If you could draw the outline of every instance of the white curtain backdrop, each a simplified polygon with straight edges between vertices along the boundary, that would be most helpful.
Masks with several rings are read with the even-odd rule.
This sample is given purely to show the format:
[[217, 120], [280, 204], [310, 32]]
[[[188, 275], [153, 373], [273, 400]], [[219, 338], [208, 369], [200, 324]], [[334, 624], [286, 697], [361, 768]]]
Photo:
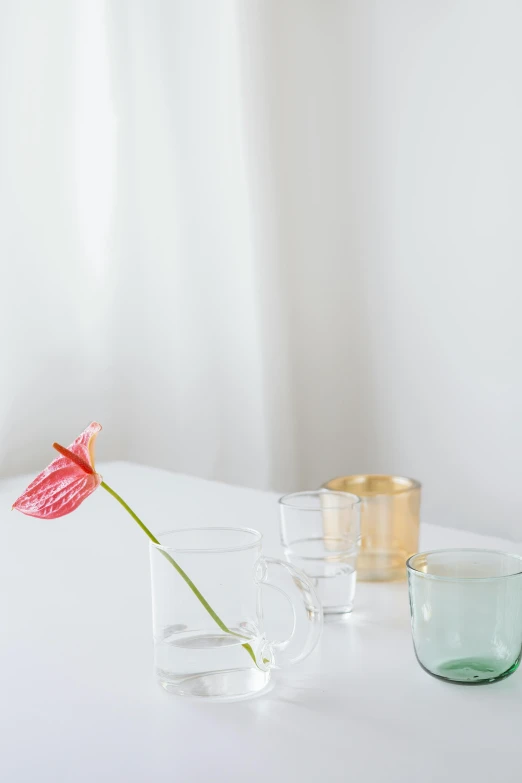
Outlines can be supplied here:
[[521, 2], [511, 0], [0, 0], [0, 466], [3, 476], [40, 469], [51, 456], [52, 440], [71, 441], [92, 418], [105, 425], [98, 447], [100, 459], [125, 459], [260, 488], [288, 489], [315, 486], [333, 475], [361, 471], [406, 473], [424, 481], [424, 520], [522, 538], [519, 445], [522, 439], [521, 207], [522, 203]]

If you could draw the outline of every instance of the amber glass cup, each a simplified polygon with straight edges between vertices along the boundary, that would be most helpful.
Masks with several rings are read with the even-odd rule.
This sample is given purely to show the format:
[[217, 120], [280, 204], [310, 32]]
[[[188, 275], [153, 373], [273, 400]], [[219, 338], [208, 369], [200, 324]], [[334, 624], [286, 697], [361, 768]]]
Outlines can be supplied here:
[[357, 564], [357, 575], [359, 580], [372, 581], [396, 581], [406, 579], [406, 560], [418, 550], [420, 514], [421, 485], [418, 481], [408, 478], [386, 475], [363, 475], [340, 476], [323, 484], [326, 489], [355, 494], [361, 498], [361, 548]]

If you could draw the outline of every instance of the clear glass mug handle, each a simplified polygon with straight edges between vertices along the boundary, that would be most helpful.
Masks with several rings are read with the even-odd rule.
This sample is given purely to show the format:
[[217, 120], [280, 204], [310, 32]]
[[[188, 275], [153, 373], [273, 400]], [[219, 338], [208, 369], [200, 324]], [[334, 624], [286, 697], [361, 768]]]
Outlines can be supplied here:
[[[306, 658], [315, 648], [321, 635], [323, 626], [323, 614], [322, 605], [314, 587], [310, 580], [304, 573], [287, 562], [274, 558], [261, 556], [256, 563], [255, 580], [258, 585], [265, 585], [280, 592], [291, 605], [294, 619], [292, 632], [285, 640], [271, 641], [264, 638], [257, 656], [260, 668], [269, 669], [277, 669], [298, 663]], [[290, 577], [300, 594], [300, 599], [294, 600], [287, 592], [271, 582], [269, 575], [279, 568]], [[292, 642], [297, 630], [304, 628], [306, 632], [304, 642], [296, 651]], [[262, 619], [262, 596], [260, 590], [259, 603], [259, 615]]]

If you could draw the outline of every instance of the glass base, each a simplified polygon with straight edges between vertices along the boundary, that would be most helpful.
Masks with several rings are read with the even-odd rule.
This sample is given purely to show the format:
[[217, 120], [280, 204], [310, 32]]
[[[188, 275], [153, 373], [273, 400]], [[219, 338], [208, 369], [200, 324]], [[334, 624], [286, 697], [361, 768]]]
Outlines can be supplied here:
[[450, 660], [440, 664], [432, 671], [419, 662], [421, 666], [426, 672], [443, 681], [467, 685], [478, 685], [491, 683], [504, 679], [516, 671], [520, 663], [520, 655], [513, 664], [506, 669], [504, 664], [497, 659], [491, 658], [470, 658]]
[[251, 698], [269, 690], [270, 680], [270, 672], [252, 668], [205, 672], [178, 679], [166, 678], [161, 671], [157, 669], [157, 676], [160, 684], [165, 690], [178, 696], [209, 700], [230, 701]]
[[357, 563], [357, 577], [358, 581], [403, 581], [406, 577], [406, 561], [409, 557], [404, 551], [392, 550], [366, 551], [363, 550], [359, 555]]
[[348, 616], [352, 613], [353, 609], [353, 605], [331, 606], [323, 606], [323, 615], [325, 621], [332, 620], [341, 619]]

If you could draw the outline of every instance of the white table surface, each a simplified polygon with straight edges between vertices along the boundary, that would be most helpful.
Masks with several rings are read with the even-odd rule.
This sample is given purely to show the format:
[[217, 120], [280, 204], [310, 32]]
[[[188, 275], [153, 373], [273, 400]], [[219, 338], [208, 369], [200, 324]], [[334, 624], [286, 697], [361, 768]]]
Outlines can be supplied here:
[[[153, 680], [148, 542], [141, 531], [109, 496], [100, 489], [72, 515], [48, 523], [10, 512], [10, 505], [33, 476], [0, 482], [0, 782], [5, 783], [34, 782], [71, 783], [166, 781], [363, 781], [522, 781], [522, 675], [519, 671], [501, 683], [472, 688], [442, 683], [422, 672], [415, 659], [410, 634], [406, 585], [359, 584], [353, 615], [344, 624], [327, 625], [320, 645], [304, 664], [277, 675], [274, 690], [259, 698], [236, 703], [197, 703], [168, 695]], [[254, 527], [265, 533], [264, 553], [279, 556], [277, 496], [124, 463], [102, 465], [102, 475], [140, 513], [154, 532], [176, 527], [225, 524]], [[422, 528], [422, 547], [477, 546], [520, 551], [520, 547], [507, 541], [426, 525]]]

